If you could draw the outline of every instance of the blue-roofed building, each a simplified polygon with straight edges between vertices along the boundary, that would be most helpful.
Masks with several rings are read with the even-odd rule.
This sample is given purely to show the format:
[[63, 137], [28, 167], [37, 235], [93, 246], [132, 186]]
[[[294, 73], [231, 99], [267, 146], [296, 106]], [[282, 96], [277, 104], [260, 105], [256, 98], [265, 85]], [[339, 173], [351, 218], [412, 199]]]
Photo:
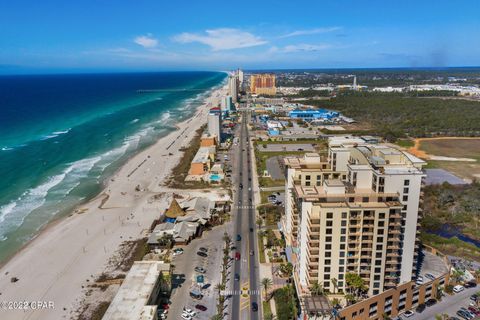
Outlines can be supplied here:
[[295, 119], [311, 120], [318, 119], [330, 119], [338, 117], [340, 114], [337, 112], [324, 109], [317, 109], [313, 110], [294, 110], [289, 112], [289, 117]]

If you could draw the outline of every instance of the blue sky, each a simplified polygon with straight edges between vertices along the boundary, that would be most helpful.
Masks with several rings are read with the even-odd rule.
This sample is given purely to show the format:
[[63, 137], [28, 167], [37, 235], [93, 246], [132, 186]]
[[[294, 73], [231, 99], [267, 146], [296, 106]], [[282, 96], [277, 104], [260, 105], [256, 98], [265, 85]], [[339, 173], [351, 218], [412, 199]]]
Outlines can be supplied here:
[[480, 0], [354, 1], [271, 1], [267, 0], [245, 1], [182, 1], [141, 0], [63, 1], [14, 0], [0, 2], [0, 73], [55, 71], [148, 70], [223, 70], [239, 67], [247, 69], [293, 68], [405, 67], [480, 66]]

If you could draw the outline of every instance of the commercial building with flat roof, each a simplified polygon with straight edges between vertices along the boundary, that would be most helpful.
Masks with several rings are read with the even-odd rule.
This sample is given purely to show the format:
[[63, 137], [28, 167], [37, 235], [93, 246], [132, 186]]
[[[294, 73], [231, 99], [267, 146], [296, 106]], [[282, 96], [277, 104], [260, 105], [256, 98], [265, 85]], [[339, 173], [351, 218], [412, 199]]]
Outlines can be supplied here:
[[103, 320], [157, 320], [157, 299], [161, 293], [168, 294], [171, 289], [171, 265], [160, 261], [135, 261], [118, 291], [103, 317]]

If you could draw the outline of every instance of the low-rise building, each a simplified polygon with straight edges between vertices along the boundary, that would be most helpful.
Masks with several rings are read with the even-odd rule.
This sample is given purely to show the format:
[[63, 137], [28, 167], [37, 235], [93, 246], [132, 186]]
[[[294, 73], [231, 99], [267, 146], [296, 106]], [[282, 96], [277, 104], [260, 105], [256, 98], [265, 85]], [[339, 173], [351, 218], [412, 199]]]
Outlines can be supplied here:
[[157, 306], [159, 297], [162, 295], [168, 296], [171, 290], [171, 265], [160, 261], [135, 261], [118, 291], [103, 317], [103, 320], [157, 320]]
[[200, 147], [193, 159], [191, 165], [189, 172], [189, 175], [196, 176], [201, 176], [209, 172], [215, 158], [216, 148], [215, 146], [210, 146], [206, 147]]

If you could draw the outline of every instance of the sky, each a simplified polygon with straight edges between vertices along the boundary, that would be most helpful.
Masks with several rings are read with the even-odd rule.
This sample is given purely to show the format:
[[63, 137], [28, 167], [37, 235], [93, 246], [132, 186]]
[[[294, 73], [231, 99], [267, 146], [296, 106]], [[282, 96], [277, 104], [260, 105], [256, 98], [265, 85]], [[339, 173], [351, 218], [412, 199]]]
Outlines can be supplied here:
[[350, 1], [296, 1], [244, 0], [240, 1], [178, 0], [173, 1], [151, 0], [54, 1], [50, 0], [1, 0], [0, 5], [0, 73], [61, 72], [188, 70], [227, 70], [235, 68], [252, 69], [339, 68], [428, 67], [480, 66], [480, 0]]

